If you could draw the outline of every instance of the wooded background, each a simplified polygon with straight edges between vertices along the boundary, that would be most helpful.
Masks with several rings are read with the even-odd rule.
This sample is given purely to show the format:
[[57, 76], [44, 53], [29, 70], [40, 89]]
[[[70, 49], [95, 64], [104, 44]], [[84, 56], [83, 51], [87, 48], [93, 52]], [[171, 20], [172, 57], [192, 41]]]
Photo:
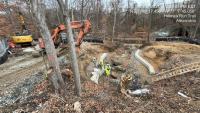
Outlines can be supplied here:
[[[197, 22], [195, 23], [176, 23], [176, 21], [172, 19], [166, 18], [163, 16], [166, 14], [178, 14], [177, 10], [182, 7], [183, 3], [177, 3], [173, 0], [172, 0], [171, 4], [166, 4], [165, 0], [150, 0], [151, 2], [150, 6], [140, 6], [133, 0], [125, 0], [127, 1], [119, 0], [68, 0], [68, 4], [65, 4], [68, 8], [71, 20], [79, 20], [90, 19], [92, 23], [92, 34], [95, 34], [101, 37], [103, 36], [107, 38], [116, 38], [122, 36], [133, 36], [136, 31], [152, 32], [160, 29], [166, 26], [174, 25], [175, 24], [186, 27], [194, 37], [194, 32], [198, 25], [199, 21], [199, 0], [191, 0], [184, 2], [189, 4], [194, 3], [196, 4], [196, 8]], [[40, 37], [38, 33], [34, 28], [34, 26], [31, 14], [30, 5], [26, 4], [26, 0], [2, 0], [1, 3], [2, 5], [0, 9], [6, 12], [8, 18], [10, 23], [14, 26], [18, 25], [17, 19], [14, 11], [21, 11], [26, 18], [26, 22], [30, 29], [32, 30], [36, 37]], [[48, 26], [50, 30], [54, 28], [59, 24], [64, 22], [62, 15], [60, 11], [59, 6], [56, 0], [44, 0], [46, 15], [46, 21]], [[16, 31], [15, 27], [11, 27], [12, 31]], [[3, 34], [11, 34], [10, 32], [8, 33], [0, 33]]]

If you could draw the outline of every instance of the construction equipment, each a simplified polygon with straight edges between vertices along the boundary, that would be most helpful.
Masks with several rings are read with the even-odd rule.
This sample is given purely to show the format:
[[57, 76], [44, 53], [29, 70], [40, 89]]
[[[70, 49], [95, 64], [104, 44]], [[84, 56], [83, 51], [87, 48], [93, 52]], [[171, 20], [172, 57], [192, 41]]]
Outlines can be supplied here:
[[[76, 39], [76, 43], [75, 45], [80, 48], [80, 46], [85, 35], [90, 31], [91, 27], [91, 22], [88, 20], [85, 20], [81, 21], [72, 21], [71, 24], [71, 28], [74, 29], [79, 29], [79, 31], [78, 35]], [[60, 24], [59, 26], [54, 29], [53, 29], [51, 37], [54, 43], [55, 47], [57, 47], [62, 43], [66, 43], [68, 42], [66, 38], [63, 36], [62, 36], [67, 29], [64, 24]], [[44, 43], [41, 39], [39, 40], [40, 48], [44, 48], [43, 49], [45, 48]]]
[[19, 21], [21, 25], [21, 28], [20, 32], [16, 32], [14, 36], [11, 36], [11, 42], [15, 44], [15, 45], [20, 44], [20, 45], [23, 44], [30, 44], [30, 46], [33, 40], [32, 36], [27, 28], [25, 24], [25, 21], [23, 16], [21, 12], [18, 12], [19, 17]]
[[7, 41], [4, 37], [3, 40], [0, 36], [0, 64], [4, 63], [8, 58], [8, 46]]

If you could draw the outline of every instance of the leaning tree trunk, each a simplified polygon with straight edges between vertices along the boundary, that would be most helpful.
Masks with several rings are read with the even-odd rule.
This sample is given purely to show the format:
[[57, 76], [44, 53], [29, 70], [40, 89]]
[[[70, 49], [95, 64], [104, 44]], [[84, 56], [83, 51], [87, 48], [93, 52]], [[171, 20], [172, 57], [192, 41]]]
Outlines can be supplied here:
[[63, 0], [57, 0], [58, 3], [62, 12], [64, 17], [65, 23], [66, 24], [68, 29], [69, 41], [71, 52], [70, 51], [72, 60], [72, 66], [75, 77], [74, 76], [75, 84], [76, 92], [78, 96], [81, 96], [81, 90], [80, 75], [78, 66], [77, 55], [76, 57], [75, 43], [73, 37], [72, 29], [71, 26], [70, 21], [69, 14], [64, 4]]
[[65, 94], [66, 92], [64, 82], [62, 78], [59, 66], [59, 62], [58, 61], [56, 52], [54, 44], [51, 38], [51, 36], [45, 20], [45, 16], [44, 4], [42, 4], [43, 0], [31, 0], [31, 5], [33, 14], [42, 36], [45, 44], [45, 49], [47, 54], [49, 65], [53, 70], [53, 75], [51, 75], [51, 79], [55, 88], [55, 92]]

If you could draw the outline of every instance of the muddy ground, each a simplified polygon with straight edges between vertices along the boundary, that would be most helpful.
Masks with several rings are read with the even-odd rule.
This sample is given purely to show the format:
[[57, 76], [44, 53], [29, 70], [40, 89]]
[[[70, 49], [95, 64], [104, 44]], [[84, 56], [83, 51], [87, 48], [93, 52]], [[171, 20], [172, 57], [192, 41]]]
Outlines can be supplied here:
[[[38, 70], [41, 72], [30, 75], [26, 80], [21, 80], [16, 87], [12, 88], [11, 98], [12, 104], [4, 105], [2, 104], [0, 107], [0, 112], [35, 112], [41, 113], [56, 112], [54, 113], [61, 112], [66, 113], [71, 112], [75, 112], [73, 104], [78, 101], [81, 105], [81, 111], [84, 113], [92, 113], [96, 112], [111, 113], [166, 113], [170, 112], [175, 113], [189, 112], [196, 113], [200, 112], [200, 91], [199, 87], [200, 83], [200, 73], [196, 72], [190, 73], [167, 80], [163, 80], [152, 84], [145, 83], [147, 84], [142, 83], [142, 87], [150, 90], [150, 94], [137, 96], [128, 97], [123, 94], [119, 93], [119, 87], [118, 83], [121, 75], [126, 74], [131, 74], [134, 76], [144, 77], [140, 75], [149, 76], [146, 69], [132, 57], [132, 52], [138, 48], [134, 46], [126, 46], [122, 45], [118, 46], [112, 45], [107, 46], [96, 44], [83, 43], [82, 49], [82, 54], [79, 58], [79, 63], [81, 76], [82, 94], [81, 98], [76, 96], [74, 92], [74, 80], [66, 80], [66, 85], [67, 93], [64, 100], [62, 97], [55, 95], [49, 82], [45, 80], [41, 70]], [[113, 75], [117, 78], [102, 76], [99, 81], [98, 85], [94, 83], [90, 80], [90, 76], [86, 72], [91, 62], [94, 57], [98, 58], [103, 52], [109, 52], [110, 62], [113, 67]], [[187, 96], [186, 98], [178, 94], [178, 91]], [[8, 98], [9, 96], [3, 95], [0, 99], [4, 98]], [[20, 90], [22, 89], [30, 89], [28, 90]], [[16, 94], [14, 97], [12, 95]], [[4, 103], [5, 101], [0, 102]]]

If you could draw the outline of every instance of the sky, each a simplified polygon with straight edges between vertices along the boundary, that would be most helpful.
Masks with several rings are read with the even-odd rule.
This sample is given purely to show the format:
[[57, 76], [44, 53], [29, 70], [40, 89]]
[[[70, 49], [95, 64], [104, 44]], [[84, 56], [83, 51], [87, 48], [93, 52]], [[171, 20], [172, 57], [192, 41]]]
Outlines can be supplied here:
[[[150, 3], [152, 0], [130, 0], [131, 3], [130, 4], [135, 2], [136, 4], [137, 2], [137, 6], [140, 7], [146, 7], [146, 8], [150, 7]], [[164, 2], [162, 1], [165, 1], [165, 4], [170, 4], [174, 2], [178, 2], [189, 1], [187, 0], [154, 0], [156, 2], [154, 3], [158, 3], [153, 5], [160, 5], [160, 4], [164, 5]], [[111, 0], [102, 0], [102, 1], [106, 6], [110, 6], [110, 4], [109, 4]], [[122, 7], [127, 7], [127, 1], [129, 0], [121, 0], [122, 2], [121, 6], [122, 4]]]
[[[139, 7], [141, 6], [144, 7], [149, 7], [150, 5], [150, 1], [153, 1], [151, 0], [130, 0], [132, 3], [135, 2], [136, 2]], [[163, 4], [164, 2], [162, 1], [165, 1], [166, 4], [169, 4], [175, 2], [183, 2], [184, 0], [156, 0], [154, 1], [159, 4]], [[104, 4], [109, 6], [110, 4], [109, 5], [110, 1], [113, 1], [111, 0], [101, 0]], [[123, 5], [123, 7], [127, 7], [127, 2], [128, 0], [121, 0]], [[70, 1], [74, 1], [74, 0], [68, 0], [69, 2], [70, 3], [72, 2]], [[184, 1], [188, 1], [186, 0]]]
[[[145, 6], [146, 7], [150, 6], [150, 1], [152, 0], [132, 0], [130, 1], [135, 1], [138, 5], [139, 6]], [[173, 3], [173, 1], [178, 2], [183, 2], [184, 0], [155, 0], [156, 3], [165, 3], [162, 1], [165, 1], [166, 5], [167, 4]], [[121, 0], [125, 3], [127, 3], [127, 0]]]

